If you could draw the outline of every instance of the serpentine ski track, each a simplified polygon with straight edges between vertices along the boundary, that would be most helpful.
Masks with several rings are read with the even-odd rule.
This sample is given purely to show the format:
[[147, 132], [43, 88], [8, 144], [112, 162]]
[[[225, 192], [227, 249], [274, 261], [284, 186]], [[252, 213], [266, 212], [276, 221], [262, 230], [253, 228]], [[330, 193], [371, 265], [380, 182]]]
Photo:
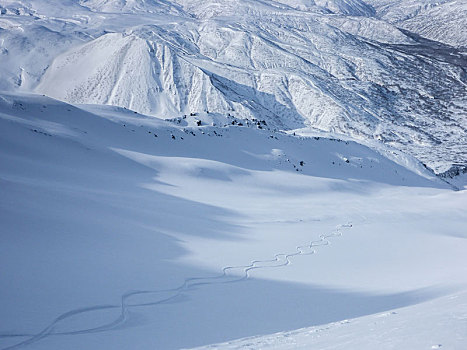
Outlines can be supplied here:
[[[189, 292], [195, 287], [226, 283], [232, 283], [244, 281], [250, 278], [250, 271], [257, 269], [270, 268], [279, 268], [291, 264], [291, 258], [300, 255], [311, 255], [316, 253], [316, 247], [324, 246], [332, 244], [329, 238], [342, 236], [341, 229], [353, 227], [351, 223], [336, 226], [335, 230], [328, 234], [321, 234], [318, 240], [312, 241], [308, 244], [297, 246], [295, 252], [291, 253], [279, 253], [274, 255], [274, 258], [267, 260], [253, 260], [249, 265], [231, 266], [224, 267], [220, 275], [209, 277], [194, 277], [186, 278], [181, 285], [173, 289], [157, 290], [149, 290], [131, 291], [126, 293], [121, 296], [121, 304], [117, 305], [100, 305], [80, 308], [66, 312], [54, 319], [50, 324], [37, 334], [6, 334], [0, 335], [1, 338], [14, 337], [30, 337], [27, 339], [14, 345], [1, 349], [6, 350], [18, 349], [22, 347], [36, 342], [53, 335], [75, 335], [107, 331], [125, 323], [127, 317], [128, 309], [138, 307], [153, 306], [167, 302], [176, 298], [184, 293]], [[117, 309], [118, 307], [121, 311], [119, 316], [111, 322], [97, 327], [60, 332], [54, 332], [55, 327], [64, 321], [78, 315], [101, 310]], [[144, 303], [130, 303], [130, 298], [140, 295], [162, 294], [164, 293], [173, 293], [170, 296]], [[235, 274], [236, 271], [240, 272], [243, 271], [241, 275]]]

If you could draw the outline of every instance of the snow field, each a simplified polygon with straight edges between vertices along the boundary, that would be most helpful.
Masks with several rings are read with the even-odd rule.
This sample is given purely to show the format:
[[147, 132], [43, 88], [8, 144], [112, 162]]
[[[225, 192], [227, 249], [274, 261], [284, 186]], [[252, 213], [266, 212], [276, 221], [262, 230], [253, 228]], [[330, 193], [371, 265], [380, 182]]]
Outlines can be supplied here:
[[[404, 167], [357, 142], [289, 135], [253, 125], [231, 125], [231, 119], [220, 115], [190, 116], [167, 122], [115, 107], [70, 105], [37, 95], [3, 94], [0, 103], [1, 250], [1, 349], [161, 348], [170, 349], [193, 347], [235, 339], [339, 322], [363, 316], [363, 324], [373, 321], [374, 314], [390, 313], [396, 308], [407, 307], [407, 315], [388, 326], [397, 328], [399, 323], [419, 320], [427, 302], [433, 320], [401, 334], [418, 349], [419, 334], [427, 334], [435, 322], [441, 322], [443, 345], [449, 337], [462, 344], [462, 294], [466, 284], [465, 244], [465, 191], [453, 192], [449, 186], [426, 173], [424, 178], [412, 170], [410, 161]], [[459, 295], [457, 319], [448, 321], [441, 306], [453, 292]], [[312, 336], [312, 346], [330, 347], [339, 344], [330, 330], [321, 341]], [[388, 328], [383, 325], [377, 327], [375, 339], [384, 339]], [[352, 331], [363, 333], [364, 326], [355, 326], [343, 336], [352, 341]], [[456, 301], [450, 301], [445, 313], [453, 311]], [[208, 125], [213, 120], [220, 126]]]

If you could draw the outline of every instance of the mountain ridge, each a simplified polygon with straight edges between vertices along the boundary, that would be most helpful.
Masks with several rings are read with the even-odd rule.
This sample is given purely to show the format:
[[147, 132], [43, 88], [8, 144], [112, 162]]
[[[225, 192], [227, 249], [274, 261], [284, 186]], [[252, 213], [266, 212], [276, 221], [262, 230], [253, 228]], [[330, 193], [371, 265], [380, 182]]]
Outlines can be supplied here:
[[[355, 16], [331, 11], [327, 6], [360, 6], [361, 1], [308, 2], [292, 1], [211, 1], [202, 3], [186, 0], [175, 2], [147, 2], [91, 1], [71, 2], [69, 6], [81, 6], [71, 19], [63, 9], [60, 25], [40, 11], [49, 11], [49, 3], [43, 0], [35, 3], [21, 3], [22, 8], [28, 8], [38, 19], [10, 14], [3, 15], [3, 44], [6, 59], [25, 49], [13, 47], [18, 40], [28, 41], [32, 51], [51, 49], [47, 58], [36, 61], [12, 61], [4, 67], [5, 75], [0, 84], [6, 90], [34, 91], [74, 103], [111, 104], [163, 118], [170, 118], [193, 112], [234, 113], [240, 117], [265, 119], [277, 128], [288, 130], [306, 127], [349, 135], [356, 138], [380, 140], [415, 156], [438, 173], [445, 173], [454, 165], [465, 165], [467, 90], [466, 76], [467, 56], [462, 50], [420, 38], [377, 17], [380, 7], [369, 1], [368, 5], [377, 10]], [[51, 33], [48, 40], [29, 40], [39, 24]], [[67, 38], [53, 47], [54, 37]], [[432, 154], [424, 152], [430, 146]]]

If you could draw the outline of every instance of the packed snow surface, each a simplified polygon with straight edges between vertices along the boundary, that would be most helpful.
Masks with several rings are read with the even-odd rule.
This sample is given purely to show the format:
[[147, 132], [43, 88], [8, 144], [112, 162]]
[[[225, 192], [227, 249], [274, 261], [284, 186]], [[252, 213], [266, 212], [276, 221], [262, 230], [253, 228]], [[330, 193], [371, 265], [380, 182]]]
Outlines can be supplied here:
[[[74, 106], [38, 95], [2, 94], [0, 98], [0, 266], [0, 349], [179, 349], [218, 343], [228, 348], [294, 347], [289, 340], [305, 348], [373, 348], [388, 349], [409, 344], [411, 349], [426, 349], [443, 343], [459, 350], [466, 344], [467, 236], [467, 191], [454, 191], [411, 157], [390, 148], [374, 150], [354, 141], [324, 137], [302, 131], [301, 135], [274, 131], [264, 120], [254, 122], [231, 116], [207, 113], [164, 121], [122, 108], [90, 105]], [[279, 332], [273, 336], [236, 341], [231, 340]]]

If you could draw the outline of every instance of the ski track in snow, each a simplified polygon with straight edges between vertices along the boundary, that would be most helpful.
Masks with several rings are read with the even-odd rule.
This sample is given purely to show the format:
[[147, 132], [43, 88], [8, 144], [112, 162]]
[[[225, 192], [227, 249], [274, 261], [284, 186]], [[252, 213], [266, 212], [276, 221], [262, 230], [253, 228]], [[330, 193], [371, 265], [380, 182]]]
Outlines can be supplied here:
[[[257, 269], [270, 268], [278, 268], [289, 265], [292, 257], [303, 255], [311, 255], [316, 253], [315, 247], [325, 246], [331, 244], [329, 238], [342, 236], [341, 228], [352, 228], [352, 223], [338, 225], [330, 234], [320, 234], [319, 240], [313, 241], [305, 245], [297, 246], [295, 252], [291, 253], [279, 253], [275, 255], [273, 259], [263, 260], [253, 260], [249, 265], [229, 266], [222, 268], [222, 274], [210, 277], [194, 277], [186, 278], [180, 286], [172, 289], [141, 291], [131, 291], [121, 295], [121, 305], [100, 305], [81, 308], [69, 311], [62, 314], [56, 318], [45, 328], [40, 332], [36, 334], [1, 334], [0, 338], [25, 337], [30, 337], [19, 343], [0, 349], [3, 350], [9, 350], [18, 349], [41, 340], [49, 336], [64, 335], [75, 335], [108, 331], [124, 324], [127, 319], [128, 309], [135, 307], [154, 306], [168, 302], [191, 290], [195, 287], [219, 284], [234, 283], [244, 281], [251, 277], [249, 272]], [[116, 309], [121, 308], [121, 313], [116, 319], [109, 323], [96, 327], [91, 328], [61, 332], [54, 332], [55, 327], [65, 320], [77, 315], [84, 314], [90, 312], [102, 310]], [[141, 295], [160, 294], [162, 293], [173, 293], [171, 296], [158, 300], [150, 302], [133, 304], [129, 303], [131, 297]], [[233, 274], [229, 276], [228, 272], [243, 271], [243, 275], [239, 276]]]

